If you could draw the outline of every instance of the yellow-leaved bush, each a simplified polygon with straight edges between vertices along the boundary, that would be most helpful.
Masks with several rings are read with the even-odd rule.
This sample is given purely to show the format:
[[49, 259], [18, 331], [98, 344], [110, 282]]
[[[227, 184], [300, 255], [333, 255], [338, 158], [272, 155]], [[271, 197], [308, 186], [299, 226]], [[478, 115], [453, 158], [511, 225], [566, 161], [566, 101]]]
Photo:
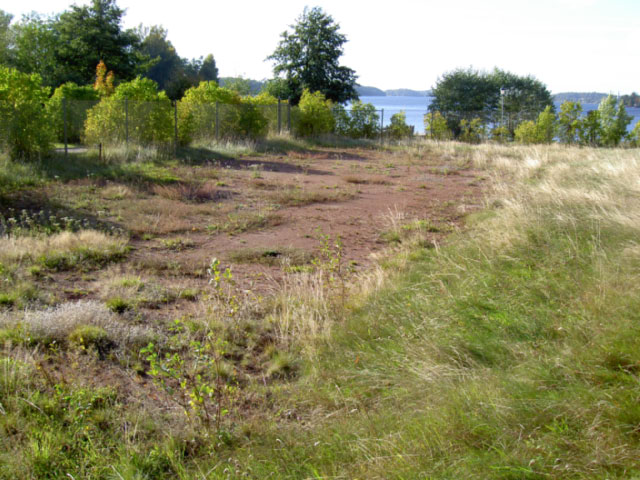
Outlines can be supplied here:
[[120, 84], [115, 89], [113, 95], [103, 97], [99, 103], [88, 111], [85, 129], [86, 143], [93, 144], [101, 143], [106, 144], [122, 143], [126, 140], [142, 145], [169, 143], [173, 138], [174, 127], [173, 108], [169, 99], [164, 92], [158, 92], [156, 83], [150, 79], [138, 77], [132, 81]]

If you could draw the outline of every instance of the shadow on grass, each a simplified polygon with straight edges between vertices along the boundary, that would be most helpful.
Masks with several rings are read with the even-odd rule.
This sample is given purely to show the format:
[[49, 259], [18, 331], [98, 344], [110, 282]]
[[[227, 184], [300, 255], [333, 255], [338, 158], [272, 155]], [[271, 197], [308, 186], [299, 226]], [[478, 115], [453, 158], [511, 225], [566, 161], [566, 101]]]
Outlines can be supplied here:
[[106, 233], [127, 234], [127, 229], [118, 223], [101, 219], [96, 215], [88, 211], [71, 208], [52, 200], [42, 191], [24, 191], [0, 194], [0, 234], [6, 234], [18, 230], [52, 233], [63, 230], [72, 230], [89, 229], [101, 231]]
[[333, 175], [333, 172], [308, 168], [295, 164], [270, 160], [250, 159], [238, 158], [231, 156], [221, 154], [217, 151], [201, 147], [181, 147], [178, 152], [178, 158], [186, 163], [193, 165], [215, 164], [221, 167], [236, 170], [245, 170], [253, 168], [259, 168], [265, 171], [289, 173], [297, 173], [315, 175]]
[[34, 167], [38, 169], [42, 176], [47, 179], [65, 181], [75, 180], [84, 178], [109, 180], [136, 184], [142, 183], [165, 184], [174, 183], [180, 180], [167, 167], [176, 163], [168, 157], [160, 155], [148, 159], [136, 160], [100, 160], [96, 152], [91, 151], [70, 154], [66, 157], [61, 153], [56, 153], [41, 161], [34, 163]]

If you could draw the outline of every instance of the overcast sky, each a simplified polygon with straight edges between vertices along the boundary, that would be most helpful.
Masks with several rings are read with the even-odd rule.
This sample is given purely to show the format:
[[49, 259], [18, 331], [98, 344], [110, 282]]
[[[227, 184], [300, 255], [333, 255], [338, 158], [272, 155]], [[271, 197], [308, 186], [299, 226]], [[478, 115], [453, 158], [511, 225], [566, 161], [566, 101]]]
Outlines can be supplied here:
[[[470, 67], [488, 70], [497, 67], [522, 75], [531, 74], [546, 84], [552, 92], [573, 91], [591, 91], [628, 93], [640, 90], [640, 0], [391, 0], [320, 0], [313, 2], [302, 0], [267, 1], [261, 0], [184, 0], [178, 1], [118, 0], [118, 5], [126, 10], [124, 27], [133, 27], [139, 24], [164, 26], [179, 55], [190, 58], [214, 54], [221, 76], [241, 76], [261, 80], [271, 76], [272, 64], [263, 60], [275, 49], [281, 34], [301, 13], [306, 5], [319, 6], [334, 18], [348, 39], [341, 63], [357, 71], [359, 83], [384, 89], [399, 88], [430, 89], [440, 74], [458, 67]], [[10, 2], [2, 0], [0, 8], [20, 18], [22, 14], [34, 11], [46, 14], [62, 12], [75, 2], [66, 0], [25, 0]], [[82, 5], [90, 2], [77, 0], [75, 4]]]

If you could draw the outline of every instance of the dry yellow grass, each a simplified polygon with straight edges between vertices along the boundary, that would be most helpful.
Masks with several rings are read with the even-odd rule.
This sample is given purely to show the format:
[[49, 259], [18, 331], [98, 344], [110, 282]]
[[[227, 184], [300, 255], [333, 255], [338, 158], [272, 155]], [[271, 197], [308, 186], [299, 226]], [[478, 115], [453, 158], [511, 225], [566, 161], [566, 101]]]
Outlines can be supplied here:
[[63, 232], [49, 236], [35, 237], [18, 237], [10, 236], [0, 238], [0, 262], [7, 263], [20, 263], [26, 260], [34, 260], [44, 255], [48, 255], [53, 253], [62, 254], [80, 249], [89, 249], [99, 251], [113, 251], [121, 249], [126, 245], [127, 240], [121, 237], [108, 235], [94, 230], [85, 230], [77, 232]]

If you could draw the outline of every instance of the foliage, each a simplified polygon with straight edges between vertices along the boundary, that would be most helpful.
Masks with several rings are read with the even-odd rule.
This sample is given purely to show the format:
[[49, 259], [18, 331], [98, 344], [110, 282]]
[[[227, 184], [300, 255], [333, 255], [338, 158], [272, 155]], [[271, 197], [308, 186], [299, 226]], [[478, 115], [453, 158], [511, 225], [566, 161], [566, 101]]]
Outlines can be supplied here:
[[41, 77], [36, 74], [27, 75], [10, 68], [0, 66], [0, 148], [6, 150], [12, 158], [30, 158], [43, 155], [50, 149], [53, 138], [53, 130], [48, 112], [44, 107], [48, 99], [49, 89], [41, 86]]
[[353, 138], [374, 138], [379, 135], [380, 124], [380, 119], [374, 106], [371, 103], [363, 104], [360, 100], [352, 103], [350, 110], [346, 110], [342, 105], [336, 104], [332, 106], [332, 113], [334, 120], [334, 130], [337, 134]]
[[431, 139], [438, 140], [447, 140], [451, 139], [453, 135], [444, 116], [438, 111], [425, 114], [424, 119], [425, 132]]
[[0, 9], [0, 65], [7, 65], [9, 62], [11, 53], [10, 51], [10, 47], [12, 43], [12, 33], [10, 26], [13, 16], [10, 14]]
[[401, 111], [391, 116], [390, 125], [385, 129], [386, 133], [391, 139], [398, 140], [412, 137], [414, 133], [414, 127], [407, 124], [406, 121], [406, 115], [404, 111]]
[[461, 141], [469, 143], [479, 143], [483, 141], [486, 135], [486, 127], [481, 118], [475, 118], [471, 120], [463, 119], [460, 122], [460, 135], [459, 137]]
[[560, 141], [564, 143], [572, 144], [576, 142], [580, 128], [580, 118], [582, 111], [582, 105], [578, 102], [567, 101], [566, 101], [561, 104], [560, 111], [558, 118], [558, 136]]
[[600, 146], [602, 143], [602, 136], [603, 132], [601, 120], [601, 112], [598, 110], [592, 110], [587, 113], [587, 115], [580, 120], [578, 134], [579, 140], [582, 145], [586, 145], [594, 147]]
[[548, 144], [553, 142], [556, 129], [556, 118], [555, 114], [550, 106], [547, 106], [538, 116], [536, 123], [537, 134], [539, 143], [544, 143]]
[[335, 124], [332, 112], [332, 102], [326, 99], [324, 95], [320, 92], [315, 92], [311, 93], [308, 89], [304, 89], [299, 105], [297, 118], [293, 126], [295, 134], [299, 136], [315, 136], [332, 132], [334, 128]]
[[93, 85], [93, 89], [102, 97], [112, 95], [114, 91], [114, 74], [112, 70], [107, 72], [107, 68], [104, 62], [101, 60], [98, 64], [96, 68], [96, 76], [95, 81]]
[[[72, 143], [80, 141], [84, 134], [84, 123], [86, 116], [86, 111], [99, 101], [99, 93], [90, 86], [79, 86], [72, 82], [67, 82], [56, 89], [47, 104], [47, 108], [52, 120], [56, 138], [60, 142], [64, 141], [64, 125], [65, 119], [63, 115], [66, 109], [67, 136], [67, 140]], [[62, 104], [66, 101], [66, 105]]]
[[247, 79], [240, 77], [233, 78], [227, 78], [224, 83], [224, 87], [236, 92], [237, 93], [242, 96], [247, 96], [251, 94], [251, 82]]
[[544, 84], [531, 76], [519, 76], [495, 68], [487, 77], [493, 86], [494, 96], [491, 100], [494, 112], [492, 121], [497, 122], [499, 113], [501, 122], [504, 114], [504, 122], [512, 135], [517, 125], [524, 120], [536, 120], [539, 114], [547, 107], [552, 114], [554, 107], [553, 101], [550, 93]]
[[7, 63], [25, 73], [38, 73], [42, 78], [43, 85], [50, 86], [57, 86], [61, 67], [56, 56], [57, 49], [60, 42], [58, 32], [55, 27], [55, 20], [33, 13], [23, 17], [21, 21], [11, 27], [11, 46]]
[[[511, 133], [509, 129], [506, 125], [500, 125], [495, 127], [491, 130], [490, 135], [491, 139], [499, 143], [506, 143], [511, 140]], [[533, 124], [533, 121], [525, 121], [520, 124], [516, 129], [514, 133], [514, 138], [516, 135], [519, 127], [520, 127], [524, 124], [530, 123]], [[522, 128], [527, 128], [526, 126]]]
[[440, 112], [447, 120], [448, 126], [456, 136], [461, 134], [461, 119], [467, 119], [467, 126], [473, 118], [478, 118], [485, 122], [497, 123], [502, 120], [504, 111], [506, 125], [512, 135], [519, 122], [526, 120], [533, 120], [546, 106], [553, 106], [551, 96], [545, 85], [530, 76], [522, 77], [497, 69], [488, 74], [471, 69], [458, 69], [444, 74], [438, 81], [433, 90], [433, 100], [430, 106], [432, 112]]
[[600, 114], [600, 120], [602, 131], [602, 143], [606, 146], [610, 146], [614, 147], [618, 145], [626, 135], [627, 131], [627, 127], [633, 118], [626, 113], [625, 105], [622, 101], [617, 101], [615, 97], [611, 95], [602, 100], [598, 106], [598, 110]]
[[91, 144], [103, 143], [108, 144], [124, 142], [127, 138], [133, 142], [145, 145], [153, 143], [169, 142], [173, 136], [173, 113], [170, 102], [165, 93], [157, 91], [157, 86], [153, 80], [138, 77], [132, 81], [120, 84], [115, 90], [113, 95], [104, 98], [96, 105], [88, 111], [85, 132], [87, 142]]
[[522, 144], [533, 144], [538, 143], [538, 138], [536, 126], [535, 122], [528, 120], [521, 123], [516, 127], [514, 135], [515, 141]]
[[640, 147], [640, 121], [636, 123], [636, 124], [632, 130], [629, 135], [630, 144], [635, 147]]
[[93, 81], [95, 67], [101, 60], [111, 68], [119, 79], [130, 80], [136, 76], [141, 59], [137, 54], [140, 40], [133, 30], [122, 31], [121, 24], [124, 11], [118, 7], [115, 0], [92, 0], [90, 5], [83, 6], [71, 5], [70, 10], [63, 12], [54, 23], [54, 28], [57, 34], [56, 61], [60, 68], [55, 77], [55, 85], [70, 81], [80, 84], [87, 84]]
[[237, 114], [230, 129], [235, 137], [256, 139], [266, 137], [269, 130], [269, 121], [267, 114], [272, 112], [271, 118], [278, 114], [275, 107], [277, 104], [277, 99], [267, 94], [262, 94], [255, 97], [249, 96], [242, 98], [240, 107], [236, 110]]
[[137, 33], [141, 41], [140, 50], [141, 54], [149, 58], [149, 67], [143, 75], [157, 82], [159, 90], [164, 90], [170, 99], [179, 100], [187, 89], [197, 85], [200, 81], [218, 81], [218, 71], [214, 57], [211, 53], [204, 58], [189, 60], [180, 57], [172, 43], [167, 39], [168, 31], [160, 26], [144, 27], [140, 26]]
[[351, 108], [349, 112], [350, 116], [350, 136], [353, 138], [374, 138], [379, 135], [380, 129], [380, 118], [374, 106], [370, 103], [365, 104], [359, 101], [356, 101], [351, 104]]
[[278, 47], [268, 59], [274, 61], [274, 73], [276, 77], [284, 74], [290, 101], [295, 105], [301, 100], [304, 89], [321, 92], [327, 99], [339, 103], [358, 98], [355, 88], [356, 75], [352, 69], [339, 65], [339, 59], [343, 53], [343, 46], [347, 41], [346, 36], [339, 32], [339, 25], [335, 23], [332, 17], [321, 10], [318, 6], [311, 9], [305, 8], [290, 32], [283, 32]]
[[284, 78], [277, 78], [271, 79], [266, 81], [264, 85], [263, 90], [274, 97], [280, 99], [288, 99], [292, 97], [292, 93], [289, 87], [288, 83]]
[[523, 122], [515, 129], [515, 138], [517, 142], [525, 144], [538, 144], [545, 143], [549, 144], [553, 141], [555, 130], [555, 116], [550, 107], [546, 107], [544, 111], [540, 113], [536, 122], [529, 120]]
[[237, 93], [219, 86], [216, 82], [202, 82], [196, 87], [192, 87], [186, 91], [183, 97], [178, 104], [178, 129], [180, 142], [185, 145], [198, 138], [210, 138], [215, 135], [216, 125], [216, 118], [218, 118], [220, 135], [224, 137], [229, 133], [219, 126], [228, 124], [224, 119], [233, 113], [230, 108], [221, 108], [216, 104], [229, 105], [239, 105], [242, 101]]

